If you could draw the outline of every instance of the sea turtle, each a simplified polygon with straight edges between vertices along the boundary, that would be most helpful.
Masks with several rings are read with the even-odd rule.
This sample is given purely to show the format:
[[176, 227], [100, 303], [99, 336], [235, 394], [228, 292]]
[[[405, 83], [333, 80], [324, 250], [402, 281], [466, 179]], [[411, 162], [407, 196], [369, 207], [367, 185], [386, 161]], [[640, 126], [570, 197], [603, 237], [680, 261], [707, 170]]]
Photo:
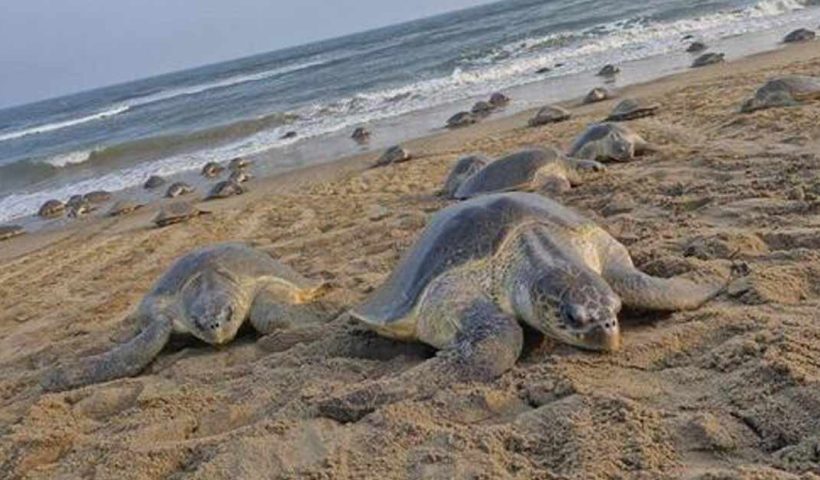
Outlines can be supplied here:
[[229, 181], [241, 184], [246, 182], [253, 178], [252, 175], [243, 170], [236, 170], [231, 173], [228, 180]]
[[297, 137], [298, 136], [298, 132], [294, 131], [288, 131], [281, 136], [280, 139], [292, 139]]
[[491, 160], [485, 156], [481, 155], [471, 155], [459, 159], [449, 174], [441, 191], [440, 195], [446, 198], [455, 198], [454, 195], [459, 186], [469, 177], [491, 162]]
[[169, 186], [166, 192], [166, 197], [173, 198], [191, 193], [194, 191], [194, 188], [186, 183], [182, 182], [176, 182]]
[[690, 53], [696, 53], [701, 52], [707, 49], [707, 45], [705, 43], [698, 41], [694, 41], [687, 47], [686, 51]]
[[52, 199], [47, 201], [42, 205], [38, 211], [38, 216], [45, 218], [55, 218], [64, 215], [66, 208], [66, 204], [56, 199]]
[[496, 108], [495, 106], [490, 103], [486, 101], [480, 101], [475, 103], [471, 109], [471, 113], [481, 116], [486, 116], [492, 113]]
[[609, 92], [605, 89], [600, 87], [596, 87], [591, 90], [584, 99], [582, 103], [587, 104], [594, 103], [606, 100], [611, 96]]
[[635, 119], [653, 115], [660, 107], [659, 103], [649, 102], [640, 98], [626, 98], [617, 104], [606, 120], [609, 121], [622, 121]]
[[86, 203], [82, 194], [76, 194], [71, 196], [65, 204], [67, 210], [71, 211], [71, 210], [76, 208], [85, 203]]
[[4, 241], [17, 236], [24, 235], [25, 231], [23, 227], [19, 225], [0, 225], [0, 241]]
[[238, 182], [231, 180], [226, 180], [220, 182], [213, 186], [206, 199], [207, 200], [224, 199], [233, 196], [244, 194], [246, 191]]
[[118, 200], [112, 207], [109, 211], [107, 215], [111, 217], [115, 217], [127, 215], [143, 207], [144, 205], [135, 201], [131, 200]]
[[228, 165], [228, 169], [233, 172], [247, 168], [251, 164], [247, 160], [241, 157], [238, 157], [231, 159]]
[[783, 43], [792, 43], [808, 41], [813, 40], [817, 37], [814, 31], [805, 28], [801, 28], [791, 32], [783, 38]]
[[580, 184], [579, 170], [605, 170], [604, 166], [596, 161], [569, 159], [553, 148], [530, 148], [506, 156], [488, 164], [469, 177], [465, 178], [455, 191], [452, 198], [467, 199], [486, 194], [517, 190], [538, 190], [560, 192], [567, 190], [573, 185]]
[[495, 107], [498, 108], [506, 106], [510, 102], [510, 98], [504, 94], [499, 92], [494, 92], [489, 99], [489, 103]]
[[215, 162], [207, 162], [202, 168], [201, 173], [204, 177], [209, 178], [214, 178], [220, 175], [224, 171], [224, 167], [219, 164]]
[[539, 109], [535, 116], [528, 121], [528, 126], [533, 127], [542, 126], [547, 124], [561, 122], [571, 118], [571, 113], [570, 111], [559, 106], [551, 105], [553, 106], [546, 106]]
[[67, 215], [72, 218], [77, 218], [85, 215], [91, 212], [94, 208], [89, 200], [83, 196], [78, 199], [73, 196], [66, 205], [67, 209]]
[[352, 139], [359, 143], [365, 143], [370, 140], [371, 133], [366, 128], [362, 127], [357, 127], [354, 131], [351, 136]]
[[165, 179], [160, 176], [156, 175], [152, 175], [147, 179], [143, 185], [143, 188], [148, 189], [154, 189], [158, 188], [166, 183]]
[[758, 89], [754, 97], [746, 101], [741, 107], [742, 112], [747, 113], [767, 108], [798, 105], [801, 101], [820, 99], [820, 78], [805, 76], [784, 76], [768, 80], [762, 87]]
[[290, 328], [296, 329], [321, 325], [327, 312], [320, 299], [327, 289], [324, 283], [307, 279], [265, 253], [240, 243], [227, 243], [201, 248], [179, 258], [144, 297], [131, 319], [140, 332], [130, 340], [102, 354], [83, 359], [75, 364], [57, 367], [44, 376], [41, 383], [45, 391], [60, 391], [138, 374], [155, 359], [168, 342], [172, 333], [191, 335], [209, 344], [223, 345], [233, 340], [241, 326], [247, 321], [259, 332], [265, 335]]
[[597, 76], [613, 76], [620, 73], [620, 68], [616, 66], [611, 64], [607, 64], [598, 72]]
[[163, 206], [153, 220], [153, 223], [158, 227], [163, 227], [174, 224], [181, 223], [198, 216], [211, 213], [200, 209], [187, 202], [179, 201]]
[[395, 145], [387, 149], [377, 161], [374, 166], [378, 167], [409, 161], [412, 157], [411, 153], [399, 145]]
[[102, 190], [93, 191], [83, 195], [84, 200], [85, 200], [92, 204], [96, 204], [103, 203], [108, 201], [112, 198], [112, 194], [110, 192]]
[[457, 113], [448, 119], [446, 123], [446, 127], [451, 129], [464, 127], [470, 125], [477, 123], [480, 119], [479, 115], [471, 112], [463, 111]]
[[725, 53], [706, 53], [696, 58], [692, 64], [692, 68], [696, 68], [714, 64], [720, 63], [724, 61]]
[[635, 156], [655, 149], [653, 148], [635, 132], [623, 125], [612, 123], [599, 123], [591, 125], [577, 138], [568, 152], [568, 156], [578, 158], [603, 161], [611, 160], [619, 162], [631, 161]]
[[679, 278], [656, 278], [639, 271], [634, 265], [626, 248], [599, 226], [569, 208], [540, 195], [518, 192], [483, 196], [445, 208], [434, 215], [414, 245], [407, 251], [386, 281], [361, 304], [350, 311], [351, 316], [383, 336], [404, 341], [420, 341], [439, 350], [438, 355], [398, 375], [371, 381], [316, 402], [320, 414], [342, 421], [355, 421], [382, 405], [414, 397], [426, 397], [454, 382], [490, 381], [513, 367], [521, 352], [524, 333], [520, 322], [558, 341], [589, 350], [610, 351], [619, 349], [621, 338], [618, 315], [622, 305], [643, 310], [673, 311], [697, 308], [723, 290], [729, 275], [723, 265], [706, 264]]

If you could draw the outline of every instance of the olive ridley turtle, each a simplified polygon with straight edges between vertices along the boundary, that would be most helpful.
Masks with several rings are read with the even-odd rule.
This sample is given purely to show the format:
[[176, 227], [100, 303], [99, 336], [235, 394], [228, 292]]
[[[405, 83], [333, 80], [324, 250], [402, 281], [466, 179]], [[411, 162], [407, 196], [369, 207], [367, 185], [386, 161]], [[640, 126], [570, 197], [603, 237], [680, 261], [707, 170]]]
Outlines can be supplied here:
[[453, 194], [454, 199], [467, 199], [486, 194], [518, 190], [561, 192], [567, 190], [573, 185], [580, 184], [579, 170], [605, 170], [604, 166], [596, 161], [569, 159], [553, 148], [530, 148], [506, 156], [490, 163], [463, 180]]
[[758, 89], [754, 97], [746, 101], [741, 107], [741, 112], [748, 113], [762, 109], [778, 107], [799, 105], [801, 101], [820, 99], [820, 78], [805, 76], [784, 76], [771, 79]]
[[414, 397], [427, 397], [452, 382], [490, 381], [513, 367], [522, 350], [524, 332], [520, 322], [561, 342], [589, 350], [612, 351], [620, 348], [621, 338], [618, 315], [623, 305], [646, 310], [673, 311], [697, 308], [723, 290], [729, 275], [728, 269], [710, 264], [680, 277], [656, 278], [639, 271], [633, 264], [627, 249], [599, 226], [565, 206], [539, 195], [520, 192], [482, 196], [447, 208], [437, 213], [382, 286], [361, 304], [351, 310], [350, 315], [383, 336], [404, 341], [420, 341], [439, 350], [438, 355], [398, 375], [370, 381], [316, 402], [319, 414], [342, 421], [355, 421], [383, 405]]
[[196, 250], [178, 259], [145, 296], [131, 318], [140, 330], [132, 339], [102, 354], [82, 359], [76, 364], [57, 367], [43, 377], [42, 385], [46, 391], [60, 391], [138, 374], [153, 361], [168, 342], [172, 333], [191, 335], [209, 344], [222, 345], [233, 340], [241, 326], [247, 321], [259, 332], [266, 335], [289, 327], [296, 328], [320, 323], [325, 312], [318, 299], [326, 290], [325, 284], [307, 279], [265, 253], [239, 243], [213, 245]]
[[632, 160], [636, 156], [656, 149], [630, 129], [623, 125], [605, 122], [590, 125], [574, 142], [568, 153], [570, 157], [582, 158], [590, 160], [627, 162]]

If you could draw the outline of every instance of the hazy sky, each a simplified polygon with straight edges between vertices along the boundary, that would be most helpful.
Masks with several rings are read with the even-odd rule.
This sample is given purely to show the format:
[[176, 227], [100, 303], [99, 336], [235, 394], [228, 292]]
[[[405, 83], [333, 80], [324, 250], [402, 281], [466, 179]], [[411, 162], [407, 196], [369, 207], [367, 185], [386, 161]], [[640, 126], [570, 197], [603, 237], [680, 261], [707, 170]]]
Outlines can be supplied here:
[[157, 74], [263, 52], [486, 3], [490, 0], [0, 0], [0, 107], [19, 104]]

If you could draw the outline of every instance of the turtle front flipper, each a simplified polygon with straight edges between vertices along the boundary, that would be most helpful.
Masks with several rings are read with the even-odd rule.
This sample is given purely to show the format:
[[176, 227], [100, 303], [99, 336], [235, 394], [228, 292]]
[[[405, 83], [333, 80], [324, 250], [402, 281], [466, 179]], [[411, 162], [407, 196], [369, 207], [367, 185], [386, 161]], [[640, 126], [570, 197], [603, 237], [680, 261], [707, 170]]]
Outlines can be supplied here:
[[118, 346], [105, 353], [83, 359], [75, 365], [59, 367], [49, 372], [41, 381], [41, 385], [45, 391], [55, 392], [77, 388], [88, 385], [136, 375], [144, 369], [155, 358], [168, 342], [173, 329], [171, 321], [165, 318], [155, 318], [137, 335], [128, 342]]
[[[391, 378], [368, 381], [351, 391], [319, 401], [317, 406], [319, 415], [347, 423], [357, 421], [382, 406], [403, 400], [427, 398], [451, 383], [475, 381], [491, 381], [510, 369], [518, 359], [523, 345], [523, 331], [515, 319], [503, 313], [490, 301], [482, 299], [470, 303], [457, 310], [452, 310], [453, 321], [450, 325], [459, 324], [460, 328], [450, 344], [440, 350], [436, 356], [405, 372]], [[420, 324], [419, 339], [430, 344], [437, 343], [446, 332], [448, 325], [426, 329]]]
[[623, 304], [633, 308], [660, 311], [675, 311], [696, 309], [706, 302], [720, 293], [728, 283], [730, 274], [718, 271], [699, 272], [671, 278], [659, 278], [648, 275], [635, 268], [630, 262], [618, 262], [608, 266], [603, 272], [604, 277], [611, 287], [621, 298]]

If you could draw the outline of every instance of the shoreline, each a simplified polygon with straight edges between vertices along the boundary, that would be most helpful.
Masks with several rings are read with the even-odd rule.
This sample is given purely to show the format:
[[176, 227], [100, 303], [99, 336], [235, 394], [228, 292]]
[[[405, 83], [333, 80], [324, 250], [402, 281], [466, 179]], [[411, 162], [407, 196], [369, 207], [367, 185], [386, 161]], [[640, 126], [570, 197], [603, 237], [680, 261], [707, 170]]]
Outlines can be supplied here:
[[[584, 105], [581, 96], [554, 103], [572, 110], [575, 116], [601, 112], [601, 118], [621, 99], [628, 96], [656, 95], [684, 83], [701, 81], [727, 73], [739, 73], [757, 70], [763, 64], [782, 65], [813, 58], [814, 41], [804, 44], [781, 45], [776, 49], [757, 53], [709, 67], [683, 71], [614, 89], [615, 96], [602, 102]], [[123, 219], [104, 218], [95, 213], [78, 220], [64, 218], [46, 221], [33, 217], [23, 218], [21, 222], [10, 221], [9, 225], [19, 223], [25, 226], [35, 226], [35, 230], [3, 242], [0, 252], [0, 261], [20, 256], [65, 238], [79, 234], [78, 230], [104, 230], [107, 224], [127, 223], [133, 217], [147, 224], [152, 216], [165, 204], [180, 200], [201, 203], [203, 191], [176, 199], [154, 198], [140, 211]], [[489, 135], [526, 128], [527, 122], [540, 107], [532, 107], [513, 114], [491, 117], [465, 128], [451, 130], [443, 127], [428, 135], [399, 142], [417, 156], [441, 155], [458, 148], [458, 144], [474, 141]], [[254, 198], [256, 191], [266, 192], [285, 187], [289, 191], [301, 186], [364, 170], [380, 156], [384, 148], [341, 157], [324, 163], [300, 167], [251, 180], [247, 185], [250, 192], [238, 198]], [[271, 164], [279, 152], [274, 149], [248, 157], [251, 162]], [[243, 201], [234, 198], [201, 204], [219, 210]], [[110, 202], [105, 204], [103, 210], [112, 206]], [[26, 247], [17, 246], [24, 242]], [[569, 145], [561, 145], [562, 150]]]
[[[33, 190], [19, 195], [6, 193], [3, 204], [7, 206], [5, 215], [18, 215], [35, 211], [46, 199], [55, 198], [64, 200], [74, 193], [105, 188], [133, 200], [145, 201], [152, 198], [134, 183], [146, 172], [160, 173], [181, 161], [188, 164], [189, 170], [176, 170], [166, 176], [173, 181], [180, 180], [195, 184], [202, 183], [186, 157], [216, 159], [224, 163], [228, 158], [224, 149], [234, 144], [230, 142], [206, 148], [188, 151], [133, 165], [120, 165], [116, 171], [108, 171], [112, 166], [99, 165], [100, 170], [91, 177], [78, 177], [83, 169], [93, 168], [83, 163], [78, 164], [81, 171], [67, 170]], [[247, 156], [276, 159], [258, 166], [259, 176], [267, 176], [316, 163], [328, 163], [357, 153], [362, 147], [355, 145], [348, 137], [352, 127], [305, 138], [283, 146], [270, 144], [257, 146], [263, 150]], [[381, 150], [408, 138], [424, 138], [433, 135], [452, 113], [470, 108], [481, 96], [448, 102], [393, 116], [381, 117], [365, 124], [374, 131], [374, 138], [366, 150]], [[594, 75], [594, 71], [577, 72], [574, 68], [564, 73], [559, 69], [538, 80], [532, 80], [500, 89], [512, 95], [513, 101], [506, 112], [526, 111], [547, 100], [559, 102], [583, 95], [593, 87], [603, 85], [601, 78]], [[681, 39], [679, 49], [664, 54], [628, 60], [621, 64], [622, 71], [612, 84], [616, 88], [624, 88], [685, 71], [694, 56], [683, 51], [686, 42]], [[727, 59], [741, 58], [781, 47], [780, 39], [796, 20], [792, 18], [784, 23], [762, 30], [709, 40], [714, 50], [727, 52]], [[41, 228], [38, 219], [23, 215], [4, 223], [28, 223], [35, 229]], [[510, 115], [502, 111], [500, 115]]]

